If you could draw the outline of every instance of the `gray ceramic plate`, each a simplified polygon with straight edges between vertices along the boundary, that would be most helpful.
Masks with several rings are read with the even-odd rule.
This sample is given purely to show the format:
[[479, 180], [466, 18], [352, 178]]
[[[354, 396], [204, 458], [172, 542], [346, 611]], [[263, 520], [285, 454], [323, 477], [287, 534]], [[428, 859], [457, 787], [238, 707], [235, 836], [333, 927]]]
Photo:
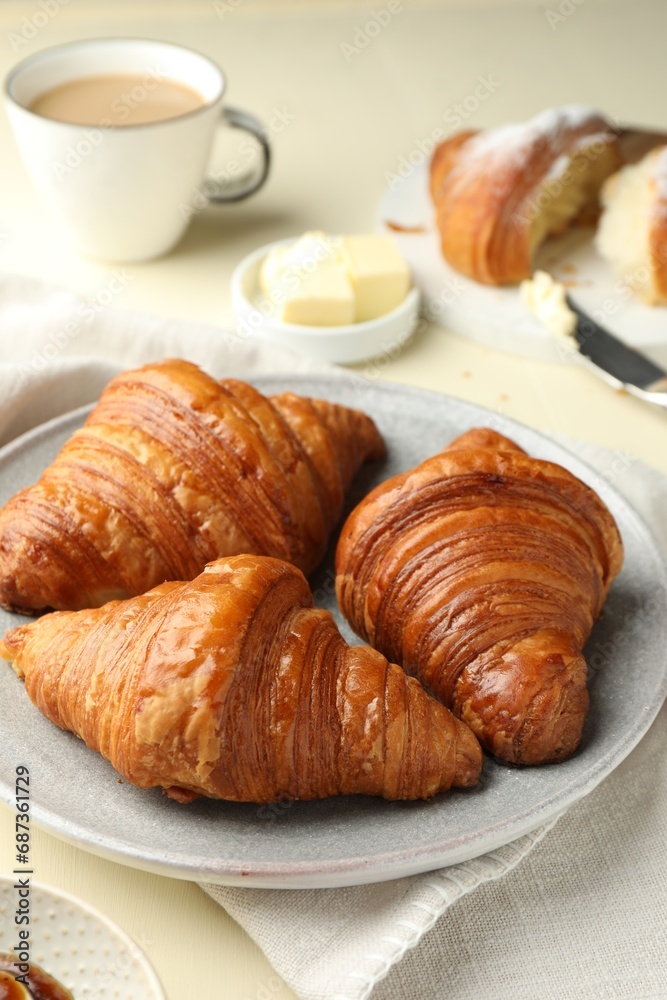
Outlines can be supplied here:
[[[452, 437], [475, 425], [492, 426], [514, 438], [535, 455], [562, 463], [601, 493], [621, 526], [627, 559], [589, 644], [591, 708], [580, 750], [573, 759], [558, 765], [518, 770], [487, 760], [478, 789], [446, 793], [429, 802], [393, 803], [361, 797], [259, 807], [202, 800], [187, 806], [119, 782], [111, 766], [73, 736], [52, 726], [30, 703], [12, 669], [0, 667], [0, 796], [11, 803], [15, 766], [24, 763], [30, 767], [33, 819], [54, 834], [88, 850], [136, 867], [186, 879], [269, 887], [327, 887], [385, 880], [459, 862], [493, 849], [537, 827], [592, 790], [630, 752], [650, 726], [667, 691], [667, 577], [655, 543], [639, 517], [605, 480], [562, 448], [533, 431], [476, 406], [428, 392], [334, 376], [256, 379], [263, 391], [293, 390], [365, 409], [376, 420], [389, 445], [390, 457], [381, 467], [363, 469], [348, 500], [352, 507], [372, 485], [438, 451]], [[81, 410], [45, 425], [6, 448], [0, 457], [0, 502], [36, 478], [88, 411]], [[332, 610], [349, 640], [354, 637], [340, 619], [333, 594], [332, 551], [312, 582], [317, 603]], [[0, 631], [25, 619], [1, 613]]]

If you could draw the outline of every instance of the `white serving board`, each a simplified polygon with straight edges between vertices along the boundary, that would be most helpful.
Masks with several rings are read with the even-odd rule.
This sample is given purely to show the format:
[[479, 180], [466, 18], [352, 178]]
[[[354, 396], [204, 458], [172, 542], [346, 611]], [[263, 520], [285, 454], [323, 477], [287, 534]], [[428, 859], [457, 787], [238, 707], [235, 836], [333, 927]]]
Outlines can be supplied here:
[[[489, 347], [542, 361], [566, 363], [577, 360], [549, 335], [541, 323], [529, 314], [520, 299], [517, 286], [500, 287], [483, 285], [466, 278], [447, 265], [442, 258], [428, 186], [428, 167], [424, 163], [406, 177], [387, 189], [381, 200], [379, 212], [379, 229], [393, 232], [412, 269], [415, 282], [422, 291], [427, 317], [457, 334]], [[611, 332], [631, 346], [644, 352], [660, 365], [667, 367], [667, 306], [647, 307], [619, 283], [609, 266], [594, 250], [592, 227], [582, 227], [547, 242], [537, 255], [536, 265], [567, 284], [569, 292], [578, 304]], [[399, 232], [386, 223], [420, 230], [416, 232]]]

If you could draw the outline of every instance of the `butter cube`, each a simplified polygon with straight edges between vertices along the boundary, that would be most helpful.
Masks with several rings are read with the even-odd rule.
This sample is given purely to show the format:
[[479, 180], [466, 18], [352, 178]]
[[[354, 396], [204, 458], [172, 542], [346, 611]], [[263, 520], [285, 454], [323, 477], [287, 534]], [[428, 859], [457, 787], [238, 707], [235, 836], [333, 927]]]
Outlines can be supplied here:
[[354, 291], [347, 273], [339, 241], [322, 232], [308, 232], [292, 245], [273, 248], [263, 261], [260, 272], [260, 286], [274, 304], [273, 315], [283, 322], [302, 325], [321, 326], [347, 325], [354, 322], [355, 310]]
[[342, 254], [339, 241], [321, 231], [305, 232], [298, 240], [290, 244], [277, 246], [270, 250], [262, 262], [260, 272], [260, 285], [268, 295], [277, 285], [288, 291], [295, 288], [301, 277], [313, 272], [320, 263], [338, 263], [342, 266]]
[[365, 234], [341, 237], [343, 253], [356, 300], [355, 321], [361, 322], [381, 316], [393, 310], [403, 301], [409, 291], [411, 280], [409, 267], [403, 258], [393, 237], [385, 235]]
[[267, 254], [260, 268], [260, 287], [271, 302], [271, 315], [286, 323], [315, 326], [341, 326], [372, 319], [390, 312], [404, 300], [411, 283], [409, 267], [403, 258], [393, 237], [373, 234], [336, 237], [317, 230], [303, 234], [295, 243], [276, 247]]
[[280, 307], [280, 318], [282, 322], [314, 326], [328, 326], [347, 325], [354, 322], [355, 312], [355, 301], [352, 286], [343, 268], [339, 265], [321, 261], [311, 274], [303, 274], [295, 288], [287, 293]]

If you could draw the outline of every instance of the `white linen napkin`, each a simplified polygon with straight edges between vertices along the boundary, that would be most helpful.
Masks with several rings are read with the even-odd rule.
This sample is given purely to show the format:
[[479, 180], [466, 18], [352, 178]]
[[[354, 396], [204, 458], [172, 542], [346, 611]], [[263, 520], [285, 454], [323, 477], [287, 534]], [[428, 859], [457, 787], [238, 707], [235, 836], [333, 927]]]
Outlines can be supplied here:
[[[631, 755], [595, 792], [569, 810], [553, 830], [555, 821], [486, 856], [433, 873], [369, 886], [345, 889], [285, 891], [203, 886], [253, 937], [279, 974], [305, 1000], [365, 1000], [373, 991], [373, 1000], [552, 1000], [667, 997], [667, 720], [665, 707], [648, 734]], [[194, 360], [216, 376], [248, 376], [259, 371], [322, 371], [324, 366], [214, 328], [111, 310], [100, 293], [86, 302], [66, 292], [18, 276], [0, 275], [0, 444], [53, 416], [93, 400], [117, 370], [172, 355]], [[667, 553], [667, 478], [646, 466], [600, 448], [567, 441], [568, 446], [601, 471], [626, 470], [614, 483], [645, 517]], [[274, 978], [258, 986], [257, 1000], [270, 1000], [279, 982]]]
[[96, 399], [105, 385], [118, 371], [167, 357], [182, 357], [200, 365], [215, 377], [242, 377], [254, 372], [306, 372], [332, 370], [298, 355], [223, 329], [109, 308], [106, 285], [87, 300], [27, 277], [5, 273], [0, 275], [0, 444], [47, 420]]

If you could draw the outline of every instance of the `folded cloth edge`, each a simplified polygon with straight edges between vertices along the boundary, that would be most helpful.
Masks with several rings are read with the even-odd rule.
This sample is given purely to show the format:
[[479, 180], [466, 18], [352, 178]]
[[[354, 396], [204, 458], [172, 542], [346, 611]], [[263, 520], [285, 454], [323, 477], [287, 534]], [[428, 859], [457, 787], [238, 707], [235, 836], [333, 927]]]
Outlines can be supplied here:
[[[422, 939], [453, 904], [483, 884], [501, 878], [518, 865], [548, 833], [563, 815], [563, 811], [535, 830], [495, 850], [460, 864], [397, 880], [392, 884], [406, 886], [407, 893], [398, 892], [376, 936], [376, 947], [363, 955], [360, 964], [343, 973], [342, 978], [355, 981], [347, 992], [326, 993], [327, 1000], [367, 1000], [375, 987], [408, 952], [418, 946]], [[344, 905], [349, 908], [351, 895], [357, 895], [360, 899], [371, 894], [376, 886], [387, 887], [387, 882], [341, 889], [261, 889], [229, 887], [200, 883], [201, 888], [227, 911], [250, 935], [264, 952], [264, 934], [258, 932], [257, 911], [265, 911], [269, 921], [279, 905], [281, 909], [297, 903], [302, 913], [313, 902], [315, 895], [326, 894], [330, 902], [337, 893], [344, 901]], [[282, 977], [292, 988], [297, 989], [299, 985], [273, 954], [266, 954]]]

